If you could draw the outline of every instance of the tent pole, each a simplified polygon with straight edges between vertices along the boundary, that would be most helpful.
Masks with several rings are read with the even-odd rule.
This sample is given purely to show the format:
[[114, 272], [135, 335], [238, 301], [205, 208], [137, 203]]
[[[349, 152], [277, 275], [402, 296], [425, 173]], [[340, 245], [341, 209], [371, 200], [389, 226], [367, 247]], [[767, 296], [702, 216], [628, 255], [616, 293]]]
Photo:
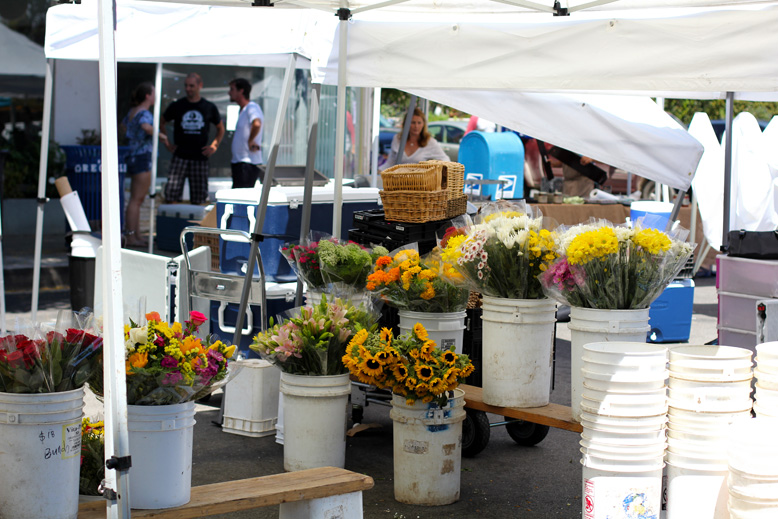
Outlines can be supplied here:
[[103, 262], [104, 346], [105, 431], [106, 481], [106, 492], [107, 518], [113, 519], [130, 517], [128, 467], [120, 462], [128, 460], [130, 455], [128, 439], [124, 336], [123, 321], [123, 299], [121, 261], [121, 241], [119, 191], [117, 117], [116, 93], [117, 87], [115, 45], [116, 9], [114, 0], [99, 0], [98, 5], [100, 109], [102, 133], [102, 179], [101, 194], [103, 227], [102, 234], [104, 251]]
[[[321, 84], [312, 84], [309, 106], [309, 120], [308, 137], [303, 204], [301, 218], [301, 222], [300, 241], [302, 242], [307, 236], [310, 230], [310, 225], [313, 181], [315, 164], [318, 123], [320, 108], [320, 100]], [[301, 306], [302, 302], [303, 282], [301, 277], [298, 277], [295, 301], [295, 306]]]
[[[238, 345], [240, 342], [245, 314], [247, 310], [253, 275], [259, 252], [259, 243], [264, 225], [270, 190], [273, 182], [275, 166], [278, 154], [288, 103], [295, 78], [295, 74], [297, 55], [291, 53], [285, 73], [282, 87], [281, 96], [272, 136], [271, 149], [262, 186], [260, 201], [256, 209], [255, 225], [251, 237], [250, 249], [240, 304], [236, 321], [233, 339], [233, 344]], [[265, 317], [266, 309], [263, 284], [262, 293], [262, 305], [261, 310], [263, 315], [260, 325], [263, 331], [267, 323]], [[264, 284], [264, 273], [260, 270], [261, 278]]]
[[731, 216], [732, 168], [732, 124], [734, 116], [734, 92], [726, 92], [726, 98], [725, 121], [725, 138], [724, 161], [724, 190], [723, 197], [724, 201], [722, 234], [722, 251], [726, 250], [729, 244], [729, 234], [731, 223]]
[[39, 299], [40, 277], [43, 231], [44, 206], [48, 200], [45, 196], [48, 162], [51, 121], [51, 115], [53, 92], [53, 59], [46, 59], [46, 67], [44, 89], [44, 102], [42, 120], [38, 188], [37, 211], [36, 222], [32, 293], [31, 310], [32, 323], [36, 323]]
[[348, 21], [351, 16], [351, 11], [345, 7], [346, 3], [342, 0], [341, 7], [337, 12], [339, 19], [339, 48], [338, 71], [337, 100], [336, 111], [337, 115], [336, 122], [336, 132], [334, 176], [333, 218], [332, 235], [336, 238], [340, 238], [342, 215], [342, 191], [344, 160], [345, 129], [346, 117], [346, 89], [347, 67], [346, 63], [347, 55], [348, 29]]
[[[5, 297], [4, 272], [2, 246], [2, 222], [0, 217], [0, 334], [5, 336], [7, 331], [6, 324], [6, 304]], [[0, 155], [0, 170], [2, 170], [4, 158]], [[0, 209], [0, 215], [2, 211]]]
[[149, 226], [148, 249], [148, 253], [152, 255], [154, 248], [155, 215], [156, 183], [158, 172], [159, 138], [159, 125], [161, 117], [161, 98], [162, 76], [162, 63], [157, 63], [156, 67], [155, 84], [155, 96], [153, 118], [153, 133], [151, 173], [151, 180], [149, 188], [150, 206]]
[[398, 151], [395, 163], [390, 165], [391, 166], [399, 164], [406, 145], [409, 134], [412, 117], [407, 117], [408, 114], [413, 115], [417, 101], [417, 97], [415, 94], [410, 96], [409, 104], [405, 119], [400, 139]]
[[377, 178], [377, 166], [380, 142], [381, 88], [374, 88], [373, 99], [373, 110], [372, 133], [373, 137], [372, 142], [372, 150], [370, 167], [371, 177], [371, 187], [378, 187]]

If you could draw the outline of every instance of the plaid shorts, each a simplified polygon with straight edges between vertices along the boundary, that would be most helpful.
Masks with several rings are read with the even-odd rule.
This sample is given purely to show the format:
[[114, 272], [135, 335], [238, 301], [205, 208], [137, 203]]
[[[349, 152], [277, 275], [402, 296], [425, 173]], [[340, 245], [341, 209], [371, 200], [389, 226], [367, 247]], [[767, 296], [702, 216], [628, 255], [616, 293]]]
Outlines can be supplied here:
[[174, 155], [171, 160], [170, 167], [164, 194], [167, 203], [180, 202], [184, 186], [185, 179], [189, 178], [190, 194], [190, 200], [193, 205], [201, 204], [208, 199], [208, 182], [209, 164], [208, 160], [193, 160], [183, 159]]

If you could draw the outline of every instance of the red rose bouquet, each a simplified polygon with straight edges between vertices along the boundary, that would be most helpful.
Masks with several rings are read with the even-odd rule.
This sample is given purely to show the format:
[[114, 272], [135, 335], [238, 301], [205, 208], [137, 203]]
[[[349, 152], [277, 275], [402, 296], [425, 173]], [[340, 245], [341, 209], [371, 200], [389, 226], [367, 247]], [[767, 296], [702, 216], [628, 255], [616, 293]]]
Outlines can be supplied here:
[[[0, 338], [0, 391], [10, 393], [48, 393], [69, 391], [79, 388], [99, 372], [103, 341], [91, 327], [77, 324], [70, 326], [63, 326], [62, 315], [57, 326], [57, 330], [45, 332], [37, 325], [29, 335], [21, 334], [10, 335]], [[78, 317], [80, 323], [92, 323], [92, 315]]]

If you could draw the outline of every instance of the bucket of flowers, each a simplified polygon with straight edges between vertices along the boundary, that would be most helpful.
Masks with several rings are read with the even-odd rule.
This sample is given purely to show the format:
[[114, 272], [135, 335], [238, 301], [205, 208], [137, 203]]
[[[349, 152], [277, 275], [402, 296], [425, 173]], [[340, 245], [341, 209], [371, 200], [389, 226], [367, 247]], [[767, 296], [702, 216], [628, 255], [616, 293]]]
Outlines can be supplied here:
[[230, 360], [236, 349], [211, 336], [201, 338], [197, 336], [199, 328], [207, 319], [202, 313], [193, 311], [184, 323], [163, 321], [157, 311], [145, 314], [146, 324], [131, 322], [125, 328], [126, 371], [129, 441], [134, 464], [130, 477], [130, 496], [132, 508], [158, 509], [179, 506], [188, 502], [190, 497], [193, 435], [195, 402], [225, 384], [237, 372]]
[[338, 298], [329, 301], [324, 294], [320, 303], [289, 310], [266, 331], [255, 336], [251, 349], [281, 370], [280, 392], [282, 397], [284, 444], [284, 468], [290, 471], [326, 466], [345, 466], [346, 410], [351, 387], [348, 371], [341, 361], [350, 338], [358, 331], [375, 328], [379, 315], [372, 306], [363, 303], [358, 306]]
[[419, 254], [417, 248], [412, 244], [392, 254], [378, 257], [372, 273], [367, 277], [367, 290], [379, 295], [383, 301], [399, 310], [399, 329], [404, 332], [411, 331], [417, 322], [422, 323], [432, 339], [444, 349], [452, 345], [457, 353], [462, 353], [463, 333], [465, 328], [466, 308], [469, 296], [469, 289], [463, 287], [462, 275], [455, 269], [441, 258], [441, 250], [437, 248], [423, 258]]
[[640, 218], [633, 227], [626, 225], [615, 225], [606, 220], [594, 221], [559, 229], [556, 250], [558, 257], [539, 278], [545, 292], [559, 302], [570, 305], [572, 411], [574, 421], [580, 417], [581, 396], [583, 392], [582, 360], [585, 344], [604, 341], [645, 342], [649, 329], [649, 307], [684, 266], [695, 246], [687, 242], [688, 231], [681, 228], [666, 232], [643, 226]]
[[[0, 467], [0, 501], [3, 515], [17, 519], [34, 519], [45, 517], [75, 516], [78, 508], [79, 466], [81, 443], [81, 422], [85, 384], [100, 368], [103, 340], [90, 313], [72, 313], [62, 311], [55, 326], [52, 330], [40, 324], [27, 326], [28, 332], [0, 337]], [[25, 492], [18, 492], [18, 481], [26, 481]]]
[[[454, 502], [459, 499], [460, 480], [462, 423], [465, 417], [464, 404], [464, 392], [457, 386], [475, 370], [467, 355], [459, 355], [452, 349], [440, 349], [429, 337], [423, 325], [418, 322], [411, 331], [394, 337], [391, 330], [384, 328], [379, 332], [359, 331], [350, 342], [343, 361], [354, 377], [364, 383], [392, 391], [392, 412], [394, 443], [394, 498], [403, 503], [426, 505], [442, 505]], [[412, 449], [413, 445], [428, 445], [423, 449]]]
[[81, 432], [80, 480], [79, 485], [79, 494], [83, 496], [100, 496], [98, 488], [105, 476], [104, 437], [104, 424], [102, 420], [93, 422], [88, 417], [82, 419]]
[[551, 369], [550, 360], [552, 352], [556, 305], [544, 293], [538, 277], [556, 257], [553, 226], [539, 211], [523, 202], [498, 201], [484, 205], [471, 223], [466, 220], [444, 234], [442, 259], [455, 267], [472, 290], [483, 294], [483, 398], [486, 403], [506, 407], [538, 407], [549, 404]]

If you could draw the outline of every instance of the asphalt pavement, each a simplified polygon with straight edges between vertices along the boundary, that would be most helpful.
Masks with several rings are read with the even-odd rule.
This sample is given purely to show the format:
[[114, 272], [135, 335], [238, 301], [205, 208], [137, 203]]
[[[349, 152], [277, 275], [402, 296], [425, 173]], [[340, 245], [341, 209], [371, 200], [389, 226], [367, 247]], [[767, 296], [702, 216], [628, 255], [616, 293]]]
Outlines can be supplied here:
[[[347, 439], [346, 469], [370, 475], [376, 486], [363, 494], [365, 519], [502, 518], [581, 518], [581, 470], [578, 434], [553, 428], [543, 441], [532, 447], [519, 446], [509, 436], [503, 426], [492, 427], [490, 440], [485, 450], [475, 457], [462, 459], [461, 496], [456, 504], [436, 507], [423, 507], [400, 504], [393, 497], [392, 426], [388, 407], [372, 404], [365, 408], [363, 422], [377, 425]], [[274, 437], [254, 438], [225, 433], [215, 424], [222, 395], [217, 392], [207, 404], [198, 404], [195, 424], [192, 485], [199, 485], [279, 473], [283, 471], [283, 447], [275, 442]], [[717, 306], [715, 277], [695, 278], [694, 312], [689, 344], [704, 344], [716, 338]], [[565, 322], [557, 325], [555, 387], [551, 394], [551, 402], [570, 406], [570, 333]], [[69, 291], [55, 286], [42, 292], [38, 320], [54, 321], [58, 310], [69, 310]], [[16, 290], [6, 294], [7, 321], [10, 327], [30, 316], [29, 294]], [[265, 509], [214, 516], [234, 519], [245, 518], [278, 518], [277, 506]], [[93, 417], [100, 412], [99, 403], [91, 399], [86, 412]], [[502, 417], [489, 415], [491, 423], [499, 422]]]

